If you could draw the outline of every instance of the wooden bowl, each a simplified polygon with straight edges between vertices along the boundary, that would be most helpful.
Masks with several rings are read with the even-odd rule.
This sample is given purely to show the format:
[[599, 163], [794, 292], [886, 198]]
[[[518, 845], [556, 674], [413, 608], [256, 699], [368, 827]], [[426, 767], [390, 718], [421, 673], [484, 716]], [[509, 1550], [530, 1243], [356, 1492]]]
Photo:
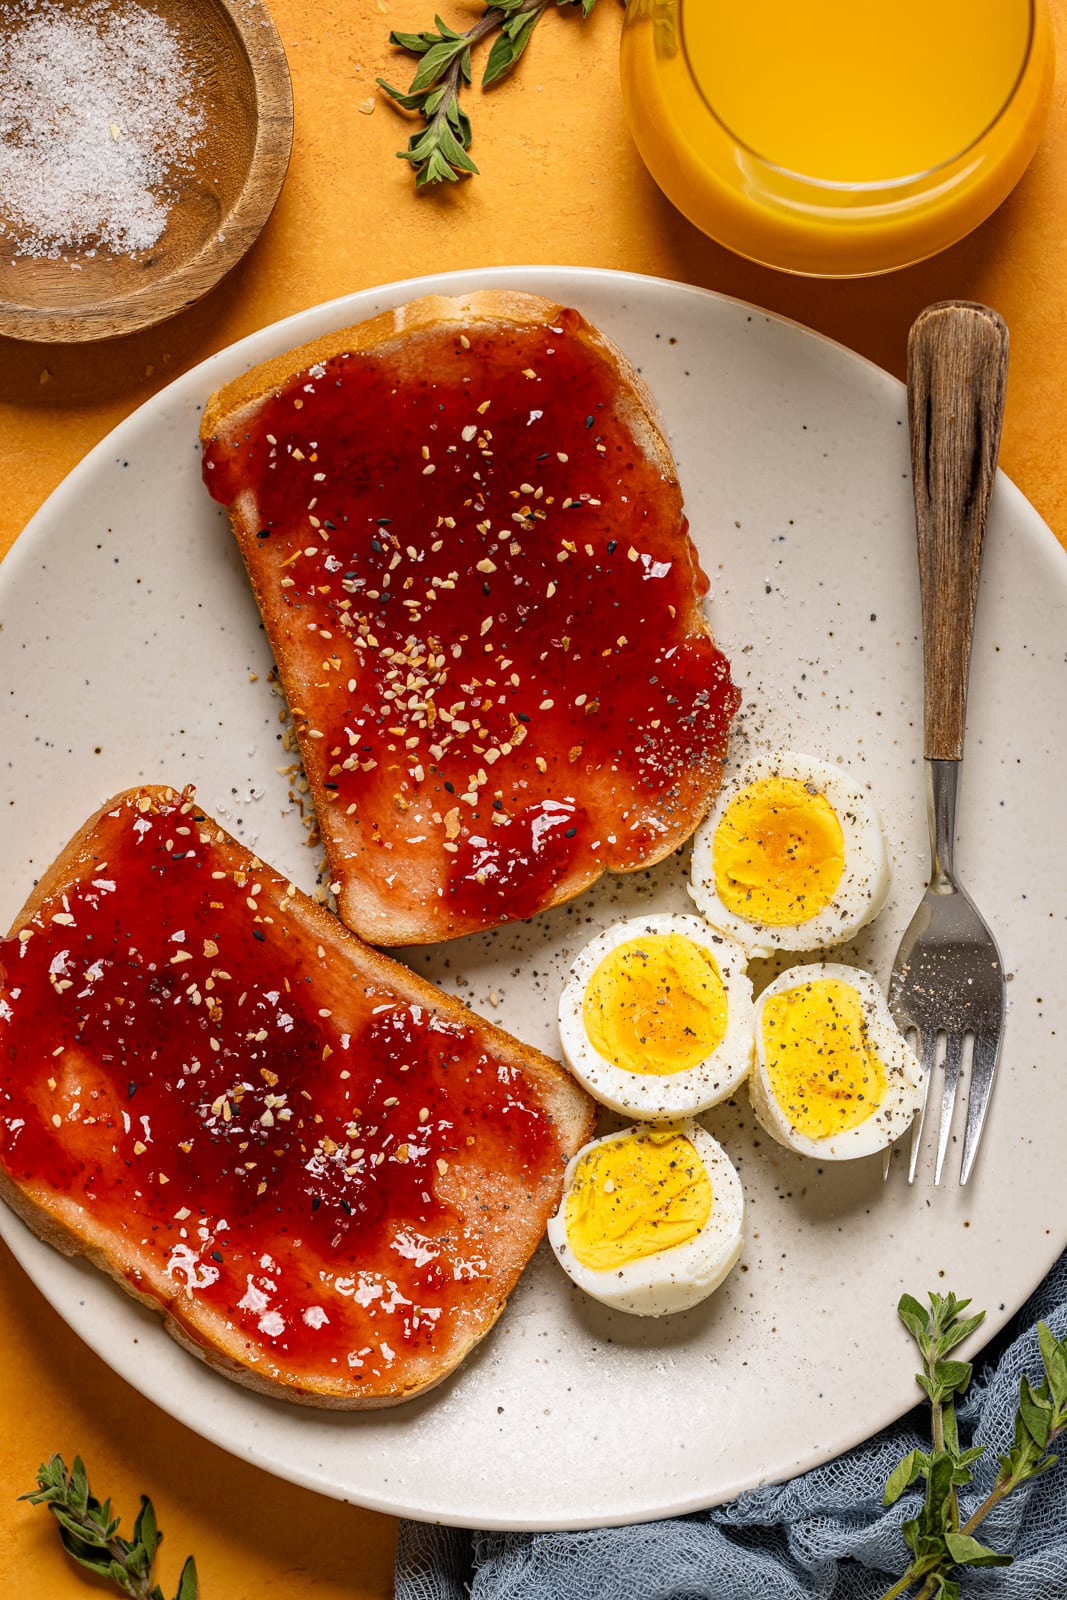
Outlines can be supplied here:
[[[162, 17], [183, 49], [203, 122], [185, 171], [176, 171], [166, 184], [167, 221], [157, 243], [129, 255], [102, 248], [73, 250], [58, 260], [20, 252], [14, 222], [0, 213], [0, 334], [29, 341], [63, 343], [105, 339], [143, 329], [181, 312], [204, 296], [247, 252], [269, 217], [284, 181], [292, 145], [293, 105], [289, 71], [281, 41], [262, 0], [143, 0], [141, 7]], [[0, 12], [0, 48], [25, 16], [20, 7]], [[58, 0], [64, 9], [77, 12], [83, 0]]]

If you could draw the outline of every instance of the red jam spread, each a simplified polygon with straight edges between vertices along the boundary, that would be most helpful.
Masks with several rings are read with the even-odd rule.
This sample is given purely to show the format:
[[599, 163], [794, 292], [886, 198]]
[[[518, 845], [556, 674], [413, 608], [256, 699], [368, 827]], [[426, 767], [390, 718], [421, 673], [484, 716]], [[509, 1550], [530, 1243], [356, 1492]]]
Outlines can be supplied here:
[[437, 327], [312, 366], [257, 406], [246, 426], [218, 435], [205, 447], [204, 481], [220, 503], [254, 494], [258, 526], [242, 542], [290, 702], [331, 865], [359, 855], [359, 871], [376, 876], [392, 904], [421, 904], [429, 881], [439, 885], [439, 915], [454, 933], [533, 914], [562, 880], [657, 859], [687, 835], [719, 781], [730, 722], [739, 701], [725, 660], [696, 618], [707, 583], [689, 538], [678, 485], [650, 458], [615, 364], [593, 342], [578, 313], [567, 311], [556, 326]]
[[409, 975], [381, 957], [364, 973], [350, 957], [360, 948], [326, 913], [312, 930], [285, 913], [297, 891], [232, 843], [185, 798], [152, 802], [143, 794], [118, 801], [96, 826], [76, 884], [50, 899], [22, 932], [0, 943], [0, 1162], [12, 1180], [48, 1209], [52, 1197], [81, 1209], [91, 1230], [103, 1230], [133, 1286], [161, 1300], [195, 1337], [206, 1313], [232, 1325], [243, 1362], [300, 1386], [387, 1393], [491, 1312], [502, 1294], [534, 1247], [557, 1194], [562, 1163], [554, 1128], [523, 1072], [496, 1059], [475, 1024], [457, 1024], [412, 997]]

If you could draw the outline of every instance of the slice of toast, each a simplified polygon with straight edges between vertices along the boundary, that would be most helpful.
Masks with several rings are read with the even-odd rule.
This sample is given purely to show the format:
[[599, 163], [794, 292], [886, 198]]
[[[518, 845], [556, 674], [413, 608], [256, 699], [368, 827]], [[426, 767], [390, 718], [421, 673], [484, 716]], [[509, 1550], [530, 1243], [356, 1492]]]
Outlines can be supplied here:
[[525, 917], [571, 898], [606, 870], [632, 871], [666, 857], [689, 836], [717, 793], [737, 693], [701, 610], [707, 583], [689, 536], [674, 465], [651, 395], [628, 359], [575, 311], [530, 295], [487, 290], [456, 298], [426, 297], [259, 366], [210, 397], [201, 426], [205, 483], [230, 514], [288, 700], [342, 918], [365, 938], [382, 945], [433, 942]]
[[518, 1042], [355, 937], [332, 915], [252, 856], [203, 814], [189, 793], [144, 787], [118, 796], [87, 822], [39, 884], [0, 950], [0, 1194], [39, 1236], [66, 1253], [85, 1255], [164, 1318], [171, 1334], [214, 1367], [257, 1391], [311, 1405], [352, 1408], [390, 1405], [444, 1379], [492, 1326], [558, 1203], [565, 1163], [592, 1131], [592, 1102], [557, 1063]]

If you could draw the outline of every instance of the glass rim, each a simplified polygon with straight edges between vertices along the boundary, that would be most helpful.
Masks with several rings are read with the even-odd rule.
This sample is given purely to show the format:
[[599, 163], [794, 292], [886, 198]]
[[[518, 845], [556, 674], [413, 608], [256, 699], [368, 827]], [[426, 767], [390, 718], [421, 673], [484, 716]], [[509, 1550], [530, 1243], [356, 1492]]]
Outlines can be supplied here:
[[[679, 25], [678, 38], [690, 79], [705, 109], [734, 146], [765, 169], [793, 183], [844, 197], [859, 194], [877, 195], [910, 188], [945, 171], [971, 154], [1000, 122], [1018, 93], [1032, 59], [1037, 25], [1037, 9], [1035, 0], [1027, 0], [1029, 23], [1025, 47], [1019, 69], [1004, 99], [990, 119], [971, 140], [958, 151], [930, 167], [888, 178], [869, 180], [846, 180], [821, 178], [789, 168], [763, 155], [733, 130], [714, 108], [695, 69], [687, 46], [685, 22], [686, 5], [693, 0], [677, 0]], [[695, 0], [697, 4], [706, 5], [709, 0]]]

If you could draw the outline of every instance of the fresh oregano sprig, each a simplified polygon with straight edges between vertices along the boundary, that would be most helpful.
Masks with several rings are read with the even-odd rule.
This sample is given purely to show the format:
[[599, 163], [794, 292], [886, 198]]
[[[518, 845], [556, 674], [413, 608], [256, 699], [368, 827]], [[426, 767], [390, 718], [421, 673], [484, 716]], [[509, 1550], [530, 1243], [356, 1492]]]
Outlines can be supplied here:
[[[112, 1517], [110, 1499], [101, 1503], [92, 1495], [83, 1461], [76, 1456], [69, 1472], [62, 1457], [55, 1453], [37, 1472], [37, 1489], [19, 1497], [33, 1504], [46, 1504], [60, 1526], [60, 1537], [68, 1554], [82, 1566], [115, 1584], [119, 1591], [135, 1600], [166, 1600], [160, 1587], [152, 1583], [152, 1568], [161, 1537], [151, 1500], [143, 1494], [131, 1541], [119, 1536], [120, 1519]], [[191, 1555], [183, 1565], [175, 1600], [198, 1600], [199, 1590], [195, 1563]]]
[[492, 34], [496, 34], [482, 74], [481, 87], [485, 89], [511, 71], [522, 55], [538, 21], [550, 6], [579, 5], [584, 18], [592, 11], [596, 0], [494, 0], [470, 29], [459, 33], [435, 15], [435, 28], [414, 33], [391, 31], [389, 41], [420, 61], [407, 92], [398, 89], [379, 76], [378, 84], [403, 109], [420, 113], [425, 125], [410, 137], [407, 148], [396, 153], [412, 165], [417, 187], [479, 173], [469, 153], [472, 137], [470, 118], [459, 102], [461, 90], [472, 83], [472, 49]]
[[1067, 1426], [1067, 1344], [1057, 1340], [1044, 1322], [1037, 1323], [1038, 1338], [1045, 1376], [1037, 1389], [1022, 1375], [1012, 1447], [1000, 1457], [994, 1487], [961, 1524], [958, 1491], [972, 1482], [973, 1466], [985, 1447], [960, 1448], [955, 1409], [956, 1398], [967, 1392], [973, 1364], [950, 1358], [950, 1353], [981, 1325], [985, 1313], [963, 1316], [971, 1302], [931, 1293], [929, 1311], [910, 1295], [902, 1296], [897, 1312], [918, 1345], [924, 1368], [916, 1379], [931, 1403], [931, 1451], [912, 1450], [898, 1465], [887, 1482], [883, 1501], [889, 1506], [921, 1478], [925, 1483], [924, 1499], [918, 1515], [903, 1524], [902, 1532], [912, 1559], [902, 1578], [882, 1598], [896, 1600], [914, 1590], [917, 1600], [960, 1600], [959, 1570], [968, 1566], [1010, 1565], [1012, 1558], [977, 1540], [974, 1532], [998, 1503], [1025, 1482], [1052, 1468], [1057, 1459], [1049, 1447]]

